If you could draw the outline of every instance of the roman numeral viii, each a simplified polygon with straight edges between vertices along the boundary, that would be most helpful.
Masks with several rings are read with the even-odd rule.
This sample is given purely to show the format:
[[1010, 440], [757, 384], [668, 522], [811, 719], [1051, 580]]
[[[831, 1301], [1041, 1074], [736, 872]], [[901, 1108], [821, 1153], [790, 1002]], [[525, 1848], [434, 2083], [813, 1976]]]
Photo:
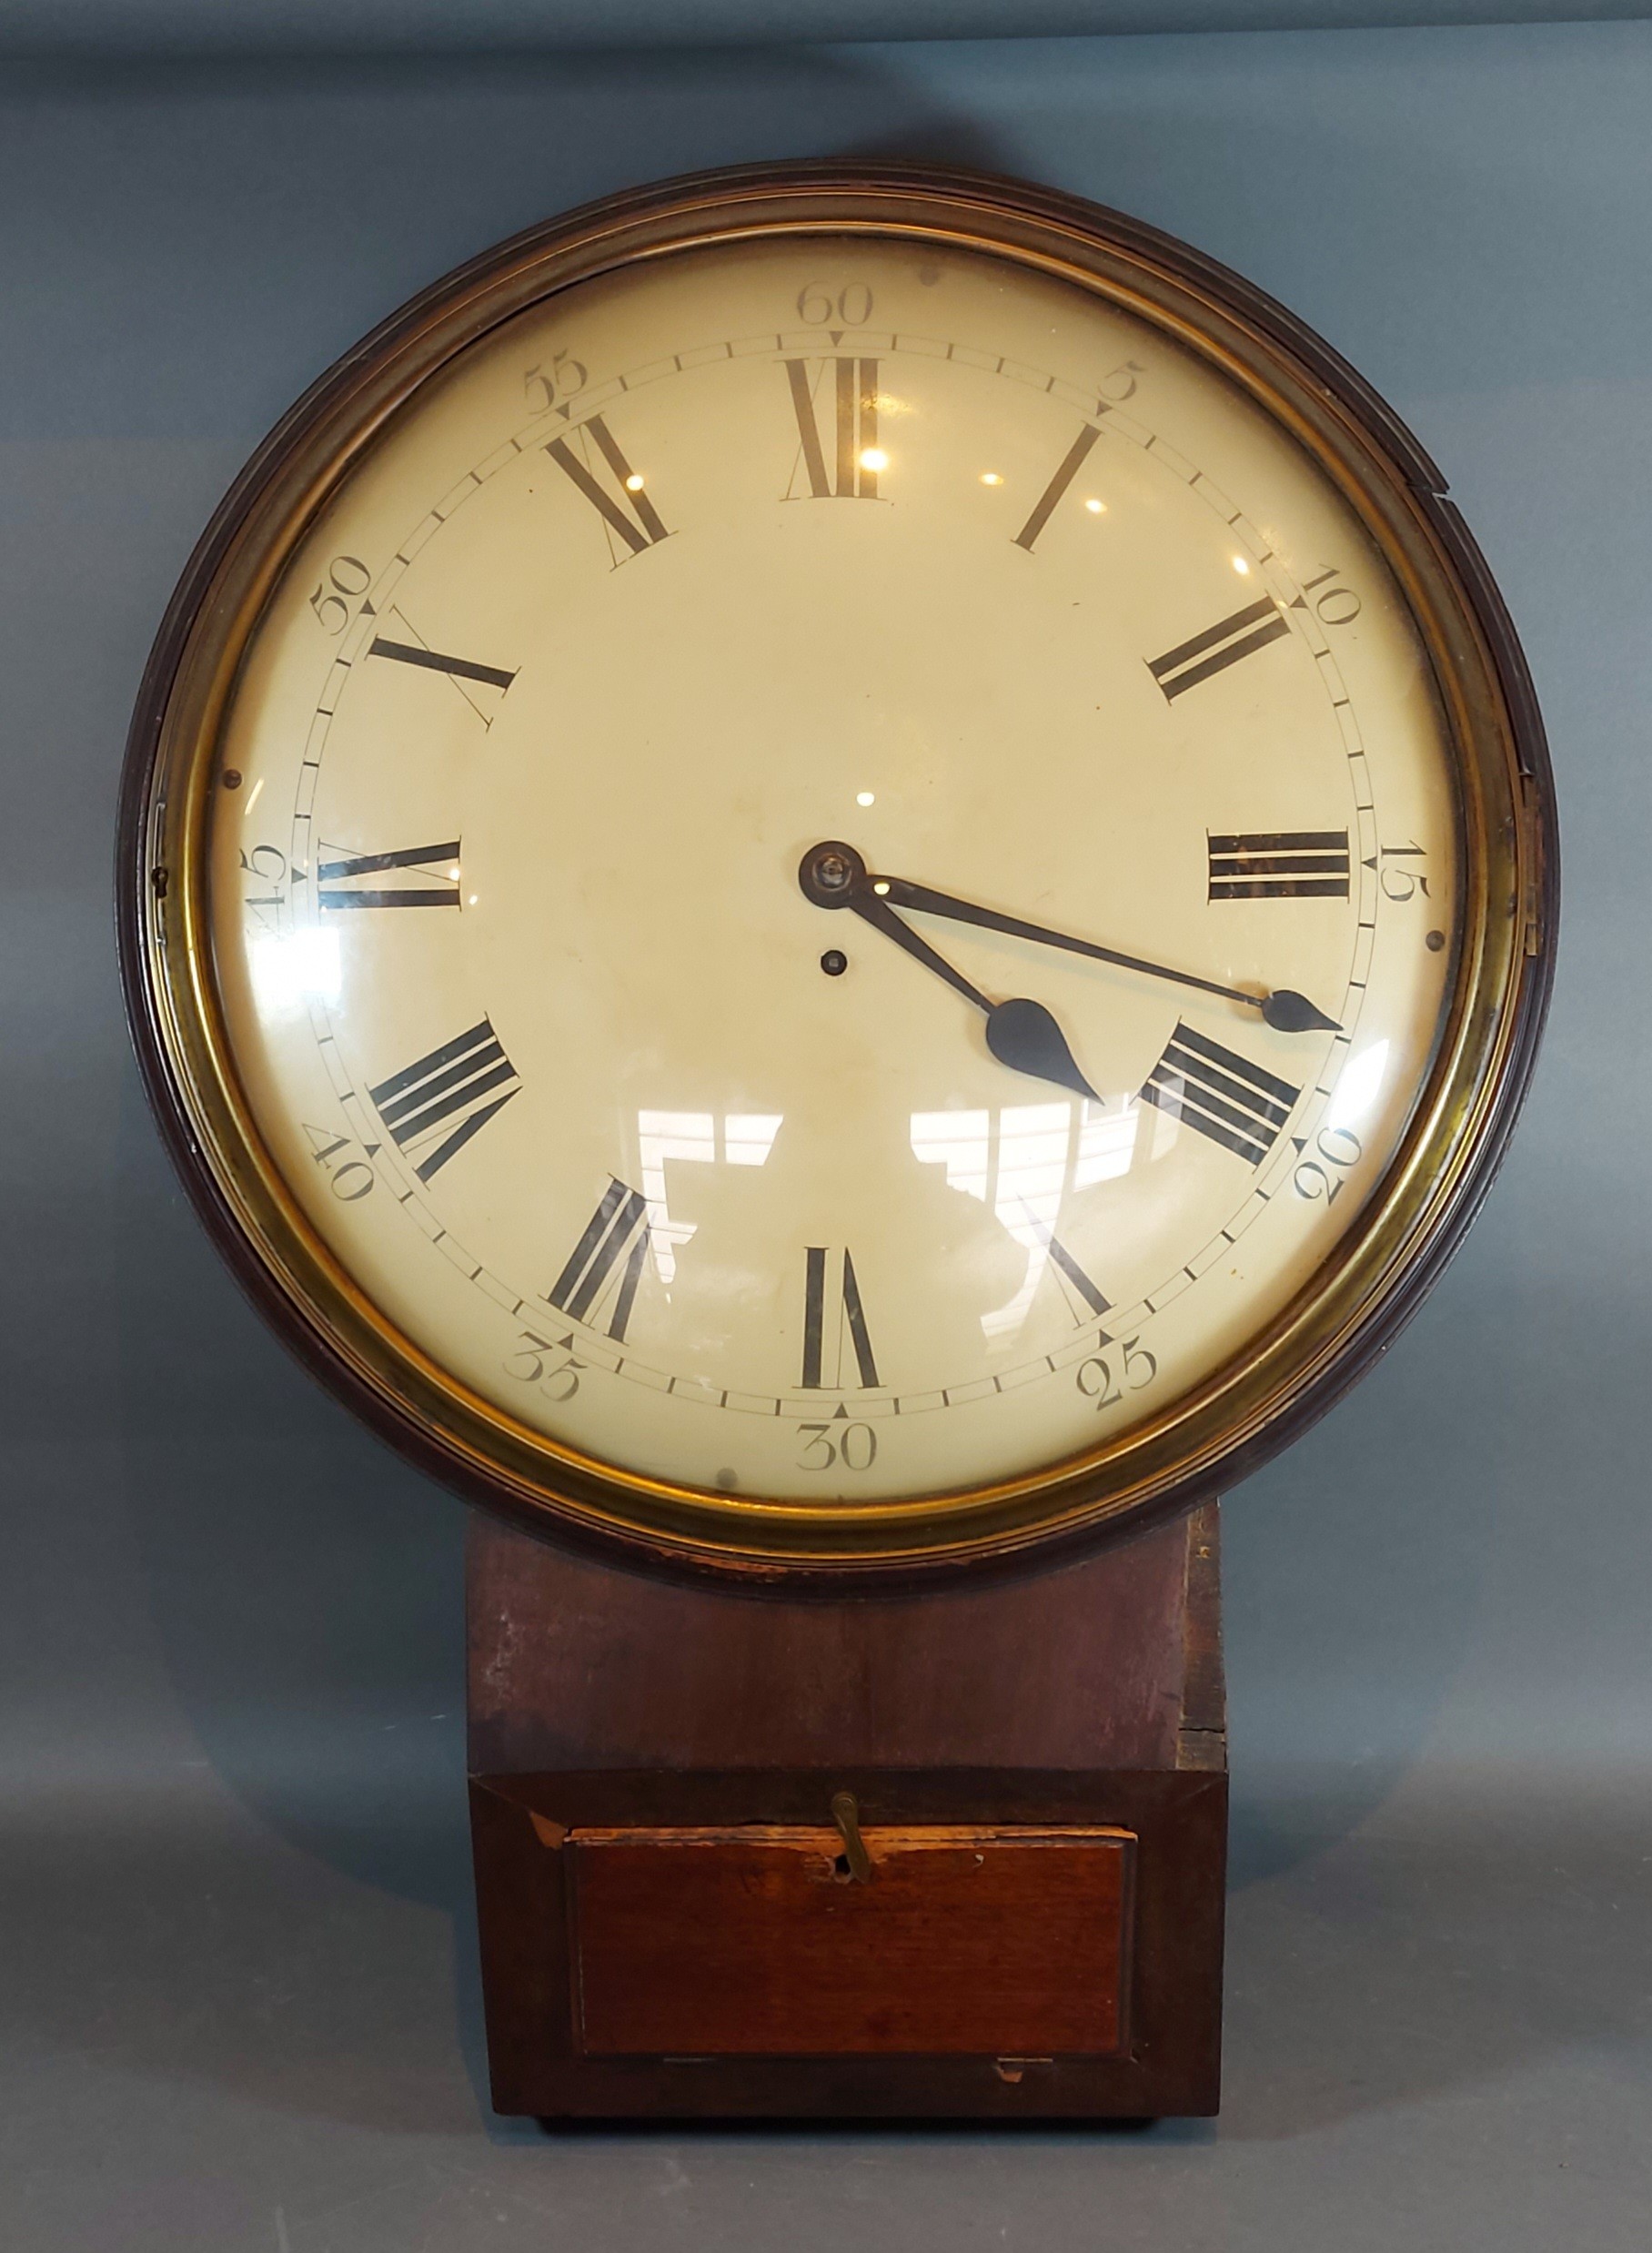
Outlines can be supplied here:
[[1271, 597], [1264, 597], [1147, 663], [1168, 702], [1198, 685], [1290, 631], [1288, 623]]
[[645, 1196], [613, 1177], [548, 1297], [549, 1303], [574, 1319], [588, 1323], [594, 1310], [608, 1308], [608, 1335], [623, 1343], [647, 1254], [649, 1240], [648, 1209]]
[[1180, 1022], [1166, 1049], [1140, 1092], [1140, 1097], [1254, 1166], [1261, 1165], [1289, 1117], [1301, 1090]]
[[[385, 853], [323, 860], [316, 865], [317, 906], [324, 912], [459, 905], [458, 839]], [[394, 873], [401, 879], [389, 886], [357, 884], [355, 879]]]
[[1209, 900], [1350, 897], [1350, 864], [1348, 831], [1335, 832], [1213, 834], [1208, 836]]
[[[546, 450], [601, 519], [609, 532], [623, 543], [628, 554], [638, 554], [670, 536], [645, 489], [644, 477], [633, 470], [599, 413], [589, 416], [570, 437], [560, 437], [548, 443]], [[613, 491], [603, 483], [601, 472], [606, 468]], [[615, 562], [627, 560], [616, 554]]]
[[486, 1016], [478, 1025], [368, 1090], [397, 1147], [415, 1154], [415, 1173], [427, 1183], [520, 1090], [520, 1083]]
[[[808, 1389], [841, 1385], [845, 1330], [861, 1388], [878, 1388], [880, 1383], [862, 1300], [851, 1255], [845, 1248], [839, 1264], [827, 1248], [808, 1247], [805, 1255], [804, 1316], [801, 1385]], [[838, 1290], [829, 1288], [829, 1266], [837, 1269]]]
[[[879, 362], [875, 359], [841, 357], [818, 364], [824, 371], [811, 380], [811, 362], [801, 359], [787, 359], [785, 365], [811, 498], [877, 498], [879, 468], [877, 397]], [[824, 438], [818, 409], [829, 406]]]

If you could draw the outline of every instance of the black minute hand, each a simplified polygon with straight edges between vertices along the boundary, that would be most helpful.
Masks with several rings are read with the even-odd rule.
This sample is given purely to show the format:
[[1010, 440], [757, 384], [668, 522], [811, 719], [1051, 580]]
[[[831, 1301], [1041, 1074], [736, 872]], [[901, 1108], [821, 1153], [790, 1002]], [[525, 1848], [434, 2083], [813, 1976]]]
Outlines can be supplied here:
[[1261, 994], [1210, 980], [1020, 919], [897, 876], [868, 875], [861, 881], [881, 904], [934, 914], [1068, 951], [1143, 975], [1178, 984], [1257, 1009], [1271, 1028], [1289, 1033], [1339, 1029], [1335, 1022], [1298, 992], [1283, 988]]

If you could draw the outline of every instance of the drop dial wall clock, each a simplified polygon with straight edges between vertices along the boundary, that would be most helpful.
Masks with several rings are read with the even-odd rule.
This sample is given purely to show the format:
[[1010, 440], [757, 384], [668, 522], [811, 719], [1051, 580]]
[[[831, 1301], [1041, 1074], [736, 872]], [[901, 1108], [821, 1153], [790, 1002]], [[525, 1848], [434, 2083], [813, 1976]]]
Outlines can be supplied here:
[[710, 1566], [909, 1567], [997, 1554], [1183, 1501], [1279, 1443], [1390, 1335], [1451, 1245], [1492, 1170], [1525, 1079], [1546, 980], [1547, 796], [1539, 736], [1504, 613], [1427, 461], [1355, 378], [1258, 294], [1147, 231], [1037, 192], [963, 179], [812, 169], [652, 190], [529, 234], [438, 286], [353, 352], [282, 424], [223, 509], [168, 621], [137, 717], [124, 844], [128, 987], [150, 1085], [231, 1257], [322, 1373], [437, 1470], [549, 1529]]
[[1330, 349], [1236, 277], [1134, 222], [1014, 182], [835, 165], [710, 176], [620, 197], [527, 234], [438, 284], [342, 360], [271, 436], [209, 529], [161, 634], [136, 719], [121, 844], [126, 987], [148, 1086], [192, 1191], [237, 1270], [310, 1365], [393, 1441], [476, 1500], [469, 1580], [472, 1814], [495, 2103], [517, 2113], [1139, 2115], [1215, 2109], [1226, 1781], [1213, 1496], [1322, 1409], [1392, 1337], [1457, 1242], [1494, 1172], [1530, 1072], [1550, 974], [1556, 865], [1547, 763], [1520, 652], [1482, 561], [1415, 440]]

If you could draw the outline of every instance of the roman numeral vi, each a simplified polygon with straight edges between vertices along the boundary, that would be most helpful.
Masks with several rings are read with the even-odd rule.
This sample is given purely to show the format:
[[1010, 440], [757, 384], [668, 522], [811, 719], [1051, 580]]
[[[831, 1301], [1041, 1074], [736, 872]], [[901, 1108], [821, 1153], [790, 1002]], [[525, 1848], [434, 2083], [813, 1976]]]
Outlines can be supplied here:
[[[841, 1254], [838, 1292], [829, 1292], [828, 1264], [835, 1265], [828, 1248], [808, 1247], [805, 1255], [804, 1319], [801, 1386], [817, 1389], [829, 1383], [835, 1387], [842, 1383], [842, 1350], [845, 1329], [861, 1388], [878, 1388], [880, 1383], [861, 1292], [851, 1255], [846, 1248]], [[824, 1373], [828, 1361], [831, 1364], [830, 1378]]]

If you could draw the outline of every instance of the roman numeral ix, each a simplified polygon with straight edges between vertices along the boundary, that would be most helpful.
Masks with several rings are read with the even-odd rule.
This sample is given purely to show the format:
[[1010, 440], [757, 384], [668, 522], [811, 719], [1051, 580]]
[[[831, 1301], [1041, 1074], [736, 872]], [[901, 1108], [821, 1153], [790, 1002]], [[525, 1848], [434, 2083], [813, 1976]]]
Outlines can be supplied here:
[[[570, 436], [560, 437], [548, 443], [546, 450], [599, 515], [609, 532], [623, 543], [628, 554], [636, 555], [670, 536], [646, 490], [643, 476], [636, 472], [609, 431], [602, 414], [589, 416]], [[610, 474], [617, 499], [604, 486], [599, 473], [603, 465]], [[599, 460], [591, 461], [592, 447]], [[576, 438], [583, 451], [576, 450]]]
[[[324, 912], [368, 909], [458, 906], [460, 903], [458, 867], [459, 840], [456, 840], [383, 853], [323, 860], [316, 865], [317, 906]], [[406, 870], [414, 879], [386, 887], [355, 884], [358, 878]]]
[[1349, 834], [1344, 831], [1208, 834], [1209, 900], [1350, 897]]
[[650, 1243], [646, 1197], [614, 1177], [548, 1296], [549, 1302], [577, 1321], [588, 1322], [592, 1312], [612, 1298], [607, 1327], [609, 1336], [623, 1343]]
[[[822, 363], [831, 380], [818, 379], [811, 391], [809, 360], [787, 359], [785, 365], [811, 498], [878, 498], [877, 400], [879, 362], [875, 359], [841, 357]], [[817, 410], [821, 392], [836, 405], [824, 439]]]
[[1254, 1166], [1260, 1165], [1291, 1115], [1301, 1090], [1180, 1022], [1166, 1049], [1140, 1092], [1140, 1097]]
[[807, 1247], [805, 1257], [804, 1319], [801, 1384], [805, 1389], [820, 1389], [829, 1381], [822, 1370], [829, 1354], [833, 1367], [830, 1381], [834, 1387], [841, 1384], [843, 1333], [846, 1329], [861, 1388], [879, 1388], [880, 1382], [861, 1294], [851, 1255], [845, 1248], [841, 1261], [841, 1290], [832, 1298], [829, 1321], [828, 1248]]
[[415, 1171], [420, 1181], [428, 1182], [520, 1090], [520, 1083], [486, 1016], [478, 1025], [368, 1090], [397, 1147], [416, 1154]]
[[1289, 624], [1271, 597], [1264, 597], [1147, 663], [1168, 702], [1211, 678], [1290, 631]]

